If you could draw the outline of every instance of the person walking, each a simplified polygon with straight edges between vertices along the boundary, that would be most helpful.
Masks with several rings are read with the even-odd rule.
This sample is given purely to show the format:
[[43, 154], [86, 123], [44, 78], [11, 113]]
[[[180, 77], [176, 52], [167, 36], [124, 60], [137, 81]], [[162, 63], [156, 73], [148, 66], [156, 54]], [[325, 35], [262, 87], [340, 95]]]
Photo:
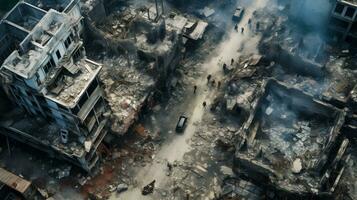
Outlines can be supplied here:
[[214, 79], [213, 79], [211, 83], [211, 86], [214, 87], [215, 87], [215, 83], [216, 83]]
[[207, 77], [207, 83], [209, 83], [212, 76], [211, 75], [210, 73]]
[[194, 94], [196, 94], [197, 88], [196, 84], [195, 86], [194, 84], [194, 91], [193, 89]]
[[227, 64], [225, 62], [223, 65], [223, 71], [226, 71], [227, 69]]
[[251, 27], [252, 21], [250, 17], [248, 20], [248, 26], [251, 30]]

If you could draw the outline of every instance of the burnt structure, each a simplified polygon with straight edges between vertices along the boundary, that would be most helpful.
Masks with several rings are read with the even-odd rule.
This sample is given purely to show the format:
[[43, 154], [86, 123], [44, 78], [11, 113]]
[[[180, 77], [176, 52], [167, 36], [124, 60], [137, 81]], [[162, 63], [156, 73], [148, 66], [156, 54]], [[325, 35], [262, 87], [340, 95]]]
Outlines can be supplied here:
[[101, 65], [86, 58], [81, 37], [83, 30], [83, 23], [78, 0], [56, 1], [48, 1], [28, 0], [19, 2], [3, 19], [0, 24], [1, 62], [0, 70], [2, 85], [9, 98], [16, 104], [16, 109], [8, 113], [3, 114], [0, 123], [0, 132], [5, 135], [44, 151], [68, 160], [87, 171], [91, 171], [98, 161], [100, 156], [97, 152], [98, 147], [107, 133], [105, 127], [107, 119], [103, 116], [106, 111], [106, 104], [101, 86], [97, 77], [102, 67]]
[[342, 125], [343, 127], [346, 112], [328, 104], [324, 103], [297, 89], [289, 87], [272, 79], [263, 84], [260, 95], [254, 103], [251, 111], [249, 117], [239, 132], [239, 137], [236, 148], [235, 161], [236, 173], [244, 175], [285, 196], [297, 197], [293, 195], [306, 196], [319, 196], [323, 194], [332, 194], [336, 188], [344, 170], [344, 164], [350, 157], [345, 154], [349, 141], [340, 132]]

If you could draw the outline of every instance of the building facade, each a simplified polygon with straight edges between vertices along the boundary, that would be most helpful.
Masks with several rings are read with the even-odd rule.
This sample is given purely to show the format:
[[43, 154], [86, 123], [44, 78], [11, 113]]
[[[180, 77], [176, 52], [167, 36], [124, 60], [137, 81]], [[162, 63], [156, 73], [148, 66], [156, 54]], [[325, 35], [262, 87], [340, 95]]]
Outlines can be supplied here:
[[350, 43], [356, 43], [357, 41], [357, 22], [356, 24], [357, 18], [357, 1], [353, 0], [336, 0], [333, 7], [332, 8], [330, 18], [329, 29], [339, 38], [341, 38], [346, 41]]
[[53, 150], [64, 158], [71, 161], [89, 172], [100, 159], [97, 149], [107, 133], [105, 128], [107, 120], [105, 116], [107, 109], [98, 75], [103, 66], [86, 58], [81, 37], [83, 30], [83, 21], [78, 0], [53, 1], [35, 0], [26, 0], [18, 3], [3, 19], [0, 24], [0, 71], [3, 87], [10, 99], [30, 116], [44, 123], [30, 122], [31, 127], [40, 124], [41, 128], [26, 128], [17, 123], [26, 124], [25, 120], [32, 121], [31, 117], [27, 119], [23, 117], [10, 124], [6, 123], [2, 127], [2, 132], [9, 136], [48, 152]]

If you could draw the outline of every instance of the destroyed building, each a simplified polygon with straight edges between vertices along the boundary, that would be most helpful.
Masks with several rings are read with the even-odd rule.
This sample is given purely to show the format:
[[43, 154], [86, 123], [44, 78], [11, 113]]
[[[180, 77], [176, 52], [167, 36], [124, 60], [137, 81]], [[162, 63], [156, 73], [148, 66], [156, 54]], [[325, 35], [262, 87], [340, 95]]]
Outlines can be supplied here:
[[17, 107], [10, 112], [3, 114], [1, 120], [1, 133], [24, 143], [72, 162], [87, 171], [91, 171], [98, 161], [100, 156], [96, 150], [107, 133], [105, 129], [107, 119], [105, 115], [107, 109], [98, 75], [103, 66], [86, 58], [81, 37], [83, 30], [83, 20], [78, 0], [56, 1], [26, 0], [18, 3], [3, 19], [0, 24], [1, 66], [0, 70], [2, 85], [8, 96]]
[[168, 92], [171, 87], [171, 77], [182, 59], [186, 51], [185, 44], [189, 41], [197, 41], [202, 39], [208, 24], [199, 19], [183, 16], [178, 13], [172, 12], [166, 8], [162, 1], [158, 0], [154, 2], [138, 8], [133, 6], [127, 6], [117, 1], [116, 9], [110, 7], [113, 3], [99, 0], [82, 1], [85, 19], [85, 23], [87, 38], [91, 41], [86, 44], [91, 49], [95, 49], [94, 56], [103, 62], [106, 67], [103, 70], [100, 77], [105, 86], [105, 93], [112, 112], [111, 119], [111, 130], [118, 135], [124, 135], [135, 121], [138, 119], [140, 112], [145, 105], [150, 105], [154, 95], [158, 91]]
[[255, 101], [249, 117], [242, 127], [239, 133], [240, 137], [237, 147], [235, 160], [237, 168], [236, 172], [244, 174], [269, 188], [273, 188], [287, 196], [299, 195], [303, 196], [320, 195], [324, 193], [333, 193], [337, 186], [343, 172], [344, 164], [349, 157], [344, 153], [350, 141], [341, 135], [340, 131], [345, 119], [345, 112], [325, 103], [319, 101], [301, 91], [287, 86], [274, 80], [270, 80], [262, 86], [261, 96]]
[[[33, 194], [32, 182], [41, 194], [52, 199], [142, 199], [143, 191], [150, 185], [150, 193], [144, 199], [340, 199], [334, 195], [350, 195], [352, 200], [357, 196], [355, 143], [357, 126], [357, 72], [354, 66], [357, 61], [346, 44], [336, 47], [325, 32], [339, 3], [348, 6], [355, 1], [329, 0], [257, 0], [243, 1], [223, 0], [182, 1], [168, 0], [22, 0], [0, 21], [0, 59], [1, 95], [6, 93], [14, 108], [4, 109], [0, 105], [0, 133], [4, 136], [0, 148], [0, 196], [14, 193], [29, 199], [28, 192]], [[70, 164], [42, 157], [42, 153], [21, 144], [27, 144], [55, 157], [67, 160], [83, 169], [72, 168]], [[242, 10], [239, 22], [231, 20], [237, 9]], [[177, 134], [182, 119], [186, 118], [182, 134]], [[342, 16], [348, 15], [348, 8], [343, 8]]]

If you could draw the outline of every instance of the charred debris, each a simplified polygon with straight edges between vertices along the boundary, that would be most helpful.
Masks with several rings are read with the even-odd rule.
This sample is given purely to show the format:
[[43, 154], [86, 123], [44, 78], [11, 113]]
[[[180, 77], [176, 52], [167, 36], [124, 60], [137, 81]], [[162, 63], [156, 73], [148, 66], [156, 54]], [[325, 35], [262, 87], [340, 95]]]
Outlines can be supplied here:
[[[243, 1], [165, 1], [47, 0], [22, 0], [5, 15], [0, 24], [0, 52], [1, 102], [0, 129], [1, 137], [0, 160], [0, 199], [58, 199], [56, 190], [65, 184], [74, 190], [67, 193], [86, 199], [109, 199], [113, 193], [124, 193], [137, 185], [131, 166], [144, 166], [154, 161], [155, 153], [163, 142], [159, 131], [153, 133], [146, 129], [144, 120], [153, 112], [168, 112], [187, 94], [176, 89], [191, 87], [200, 94], [201, 87], [190, 85], [203, 72], [194, 67], [201, 64], [209, 50], [217, 48], [216, 43], [228, 37], [235, 24], [230, 21], [237, 5], [251, 5]], [[208, 116], [203, 117], [202, 123], [193, 124], [197, 127], [190, 141], [193, 151], [185, 155], [185, 160], [168, 163], [166, 175], [175, 179], [174, 184], [160, 189], [160, 181], [147, 195], [159, 195], [160, 199], [275, 199], [357, 199], [356, 171], [357, 97], [356, 61], [357, 25], [357, 2], [353, 0], [271, 0], [271, 6], [256, 8], [246, 24], [238, 25], [240, 29], [235, 34], [249, 34], [257, 40], [252, 44], [248, 42], [228, 61], [218, 61], [224, 78], [206, 84], [218, 88], [207, 107]], [[7, 160], [17, 154], [30, 157], [30, 163], [48, 171], [41, 180], [20, 173], [32, 174]]]

